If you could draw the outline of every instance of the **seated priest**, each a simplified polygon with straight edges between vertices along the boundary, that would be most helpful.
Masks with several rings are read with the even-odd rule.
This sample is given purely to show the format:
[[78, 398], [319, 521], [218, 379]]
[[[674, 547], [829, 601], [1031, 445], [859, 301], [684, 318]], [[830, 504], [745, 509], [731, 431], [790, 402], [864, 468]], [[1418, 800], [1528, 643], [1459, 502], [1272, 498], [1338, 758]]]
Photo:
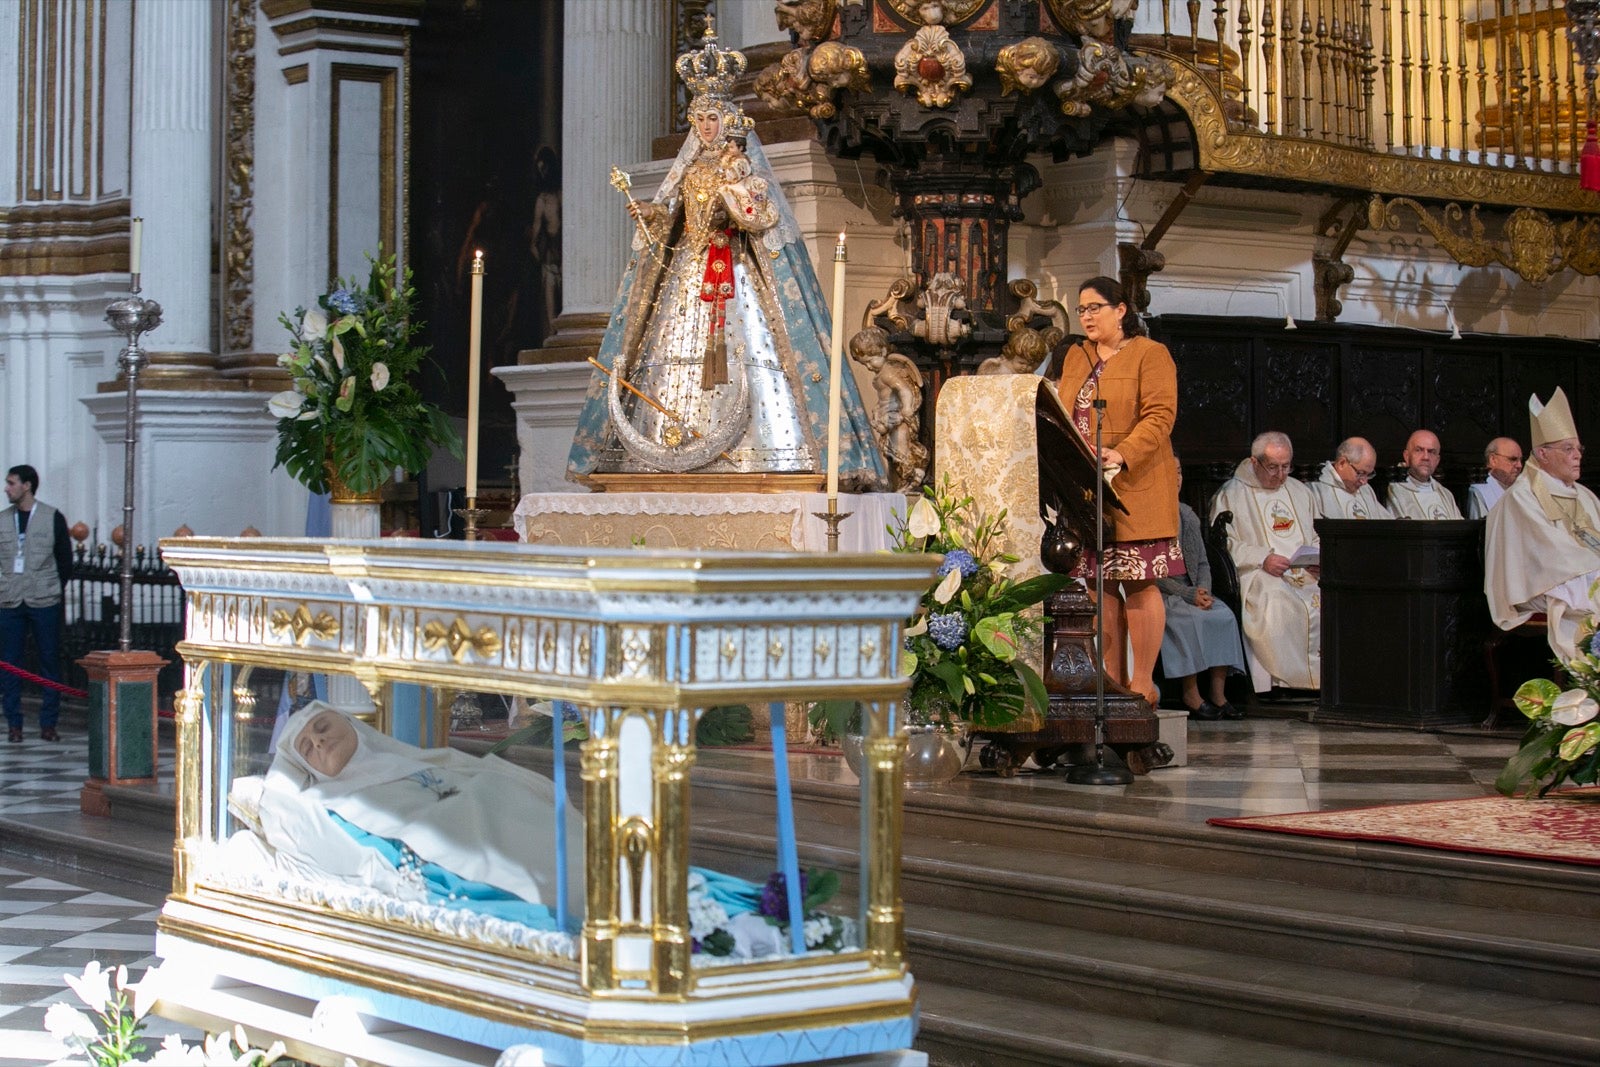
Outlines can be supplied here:
[[1377, 457], [1374, 447], [1364, 438], [1350, 437], [1340, 444], [1332, 461], [1325, 463], [1317, 481], [1309, 485], [1317, 503], [1317, 517], [1337, 519], [1389, 519], [1393, 517], [1377, 498], [1369, 483], [1376, 470]]
[[1462, 518], [1453, 494], [1433, 477], [1440, 460], [1440, 442], [1436, 435], [1426, 429], [1418, 429], [1409, 437], [1402, 457], [1407, 471], [1406, 478], [1389, 485], [1388, 506], [1394, 518], [1425, 520], [1458, 519]]
[[1519, 444], [1511, 438], [1497, 437], [1490, 441], [1485, 450], [1485, 463], [1488, 473], [1483, 483], [1474, 483], [1469, 487], [1468, 518], [1475, 519], [1486, 518], [1488, 513], [1519, 476], [1523, 466], [1523, 453]]
[[1537, 611], [1548, 617], [1548, 639], [1552, 650], [1563, 663], [1576, 655], [1577, 631], [1583, 619], [1596, 611], [1592, 588], [1600, 574], [1600, 498], [1579, 483], [1583, 451], [1565, 394], [1558, 387], [1547, 404], [1540, 404], [1536, 396], [1530, 397], [1533, 452], [1522, 472], [1487, 518], [1485, 552], [1485, 588], [1493, 621], [1506, 631], [1524, 622]]
[[1315, 497], [1303, 483], [1289, 476], [1293, 454], [1291, 439], [1279, 431], [1266, 431], [1253, 440], [1250, 458], [1240, 463], [1233, 478], [1223, 485], [1212, 506], [1212, 522], [1221, 511], [1232, 511], [1233, 520], [1228, 527], [1228, 547], [1238, 572], [1247, 661], [1256, 693], [1276, 687], [1311, 690], [1320, 689], [1320, 593], [1315, 551], [1320, 542], [1312, 525], [1317, 513]]

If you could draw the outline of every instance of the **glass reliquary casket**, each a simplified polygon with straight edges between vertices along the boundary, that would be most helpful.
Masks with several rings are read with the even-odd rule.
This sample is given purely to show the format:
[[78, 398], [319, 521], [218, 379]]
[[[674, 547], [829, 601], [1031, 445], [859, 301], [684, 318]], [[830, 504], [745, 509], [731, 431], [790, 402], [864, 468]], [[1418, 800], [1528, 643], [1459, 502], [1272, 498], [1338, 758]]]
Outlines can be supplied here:
[[[901, 633], [938, 561], [930, 556], [542, 550], [521, 545], [182, 539], [161, 546], [187, 591], [186, 686], [179, 699], [178, 836], [173, 890], [158, 920], [162, 1014], [216, 1029], [240, 1023], [254, 1036], [285, 1038], [293, 1055], [321, 1062], [486, 1063], [596, 1064], [807, 1063], [909, 1048], [915, 1031], [915, 988], [906, 967], [899, 895]], [[825, 699], [859, 701], [868, 742], [857, 810], [830, 852], [798, 841], [785, 752], [783, 704]], [[750, 759], [771, 780], [760, 803], [693, 803], [697, 724], [710, 708], [771, 707], [774, 756]], [[469, 738], [445, 747], [450, 709], [465, 693], [510, 711], [518, 742], [493, 755]], [[702, 845], [708, 820], [734, 818], [763, 831], [733, 836], [759, 846]]]

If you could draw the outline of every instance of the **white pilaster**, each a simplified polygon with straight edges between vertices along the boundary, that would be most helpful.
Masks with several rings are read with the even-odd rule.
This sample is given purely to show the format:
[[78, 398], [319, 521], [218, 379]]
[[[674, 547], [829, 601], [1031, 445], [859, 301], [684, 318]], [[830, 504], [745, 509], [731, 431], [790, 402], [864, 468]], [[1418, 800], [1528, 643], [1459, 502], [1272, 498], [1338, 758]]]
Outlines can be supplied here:
[[162, 304], [165, 320], [146, 342], [151, 351], [211, 353], [211, 217], [213, 158], [212, 134], [214, 45], [213, 18], [219, 4], [139, 2], [134, 23], [132, 186], [133, 214], [144, 218], [143, 283], [146, 295]]
[[563, 314], [603, 313], [609, 309], [628, 256], [633, 227], [620, 194], [608, 185], [611, 166], [627, 166], [649, 158], [652, 138], [664, 130], [670, 70], [665, 50], [665, 6], [657, 0], [565, 0], [565, 33], [563, 87], [563, 127], [569, 134], [563, 157]]

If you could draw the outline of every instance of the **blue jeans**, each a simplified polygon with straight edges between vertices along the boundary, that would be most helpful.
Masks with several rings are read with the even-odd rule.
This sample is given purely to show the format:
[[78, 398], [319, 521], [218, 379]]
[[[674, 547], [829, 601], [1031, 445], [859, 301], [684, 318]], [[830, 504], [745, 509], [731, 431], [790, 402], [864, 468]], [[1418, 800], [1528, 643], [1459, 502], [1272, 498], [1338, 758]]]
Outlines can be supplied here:
[[[60, 604], [43, 607], [23, 606], [0, 609], [0, 660], [20, 668], [27, 630], [31, 628], [37, 650], [41, 675], [53, 681], [61, 681], [60, 656], [60, 623], [62, 608]], [[7, 671], [0, 671], [0, 702], [10, 728], [21, 729], [23, 722], [21, 707], [21, 679]], [[40, 730], [54, 729], [59, 716], [60, 694], [52, 689], [44, 688], [39, 715]]]

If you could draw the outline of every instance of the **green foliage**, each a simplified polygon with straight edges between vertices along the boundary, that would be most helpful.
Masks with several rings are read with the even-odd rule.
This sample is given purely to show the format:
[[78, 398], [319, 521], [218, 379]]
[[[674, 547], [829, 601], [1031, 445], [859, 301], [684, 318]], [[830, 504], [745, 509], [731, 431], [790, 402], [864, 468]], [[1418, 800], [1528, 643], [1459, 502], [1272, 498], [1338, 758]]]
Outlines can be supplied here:
[[961, 720], [981, 729], [1008, 725], [1030, 709], [1043, 714], [1049, 699], [1037, 672], [1022, 659], [1021, 652], [1042, 633], [1042, 617], [1032, 609], [1073, 581], [1068, 575], [1045, 574], [1014, 582], [1006, 573], [1019, 557], [1003, 551], [1007, 513], [984, 514], [946, 478], [937, 488], [927, 486], [906, 517], [889, 529], [896, 551], [942, 553], [946, 558], [939, 577], [924, 595], [917, 615], [908, 623], [901, 667], [913, 679], [909, 699], [913, 719], [937, 721]]
[[696, 728], [696, 745], [703, 747], [714, 747], [744, 743], [753, 740], [752, 712], [749, 707], [742, 705], [708, 707], [701, 715]]
[[1514, 694], [1513, 703], [1531, 722], [1516, 751], [1496, 778], [1496, 790], [1507, 796], [1526, 794], [1542, 796], [1567, 781], [1580, 785], [1591, 785], [1600, 779], [1600, 639], [1596, 635], [1597, 621], [1591, 616], [1580, 625], [1577, 644], [1578, 655], [1559, 666], [1574, 685], [1566, 691], [1550, 679], [1532, 679], [1522, 684]]
[[813, 731], [823, 743], [835, 743], [846, 734], [862, 732], [859, 704], [851, 700], [825, 700], [814, 703], [808, 711], [808, 720]]
[[340, 280], [332, 292], [319, 296], [317, 309], [297, 308], [293, 317], [280, 314], [280, 321], [291, 334], [292, 346], [277, 362], [292, 375], [292, 388], [274, 396], [267, 407], [279, 418], [275, 464], [314, 492], [329, 491], [327, 465], [331, 463], [339, 479], [355, 492], [372, 492], [389, 479], [396, 468], [414, 472], [425, 468], [436, 447], [461, 456], [461, 443], [444, 412], [423, 400], [412, 381], [428, 351], [411, 340], [420, 325], [412, 321], [415, 297], [409, 269], [397, 279], [395, 257], [380, 255], [373, 259], [365, 286], [355, 277]]

